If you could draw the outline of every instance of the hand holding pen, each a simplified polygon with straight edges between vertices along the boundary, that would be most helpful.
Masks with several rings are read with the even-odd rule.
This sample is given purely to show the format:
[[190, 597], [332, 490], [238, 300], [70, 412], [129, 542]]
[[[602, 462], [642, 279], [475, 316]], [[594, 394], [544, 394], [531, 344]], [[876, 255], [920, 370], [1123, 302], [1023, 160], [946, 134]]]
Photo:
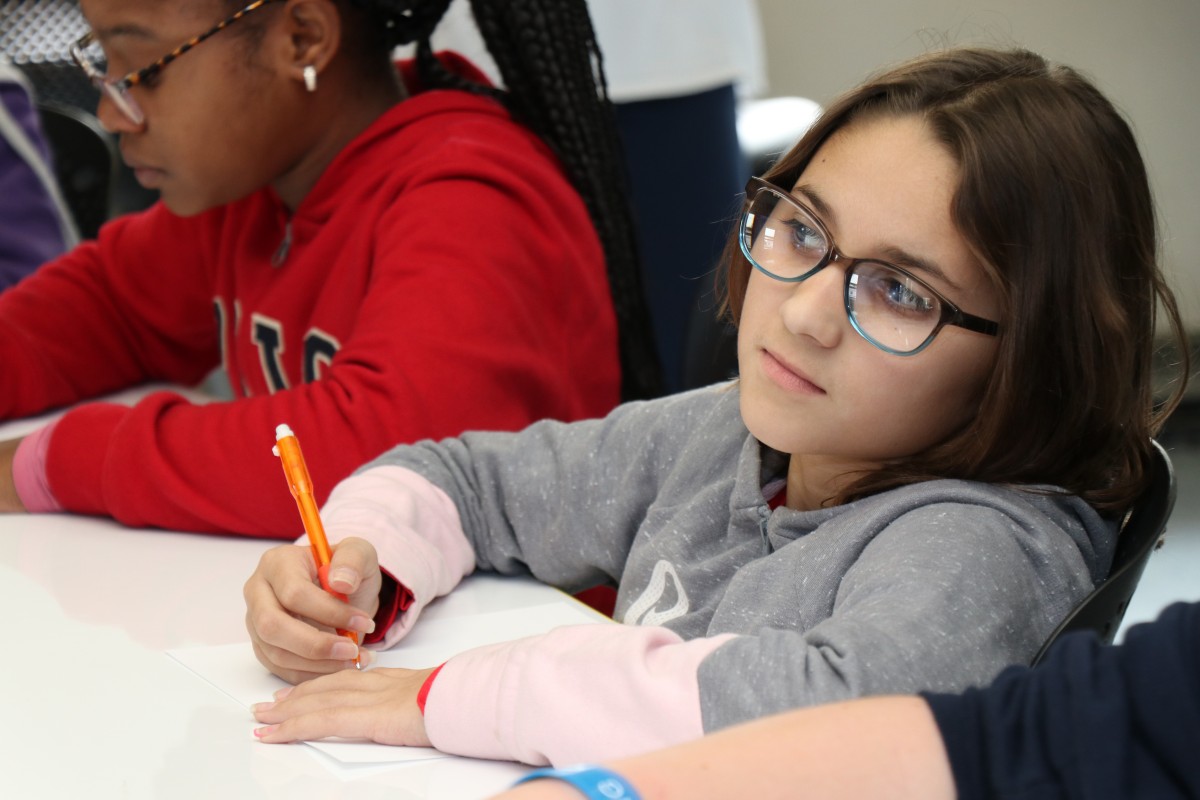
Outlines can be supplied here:
[[[375, 628], [371, 618], [378, 606], [381, 576], [374, 548], [364, 540], [349, 537], [330, 549], [325, 541], [310, 480], [293, 433], [284, 425], [277, 435], [277, 447], [310, 540], [310, 548], [288, 545], [267, 550], [244, 589], [247, 605], [247, 626], [257, 659], [272, 672], [294, 683], [346, 668], [358, 656], [362, 663], [369, 663], [370, 651], [358, 649], [350, 634], [366, 634]], [[322, 570], [322, 551], [328, 555], [328, 566]], [[324, 590], [315, 586], [314, 578], [321, 579]], [[330, 629], [340, 629], [345, 635], [334, 635]], [[349, 595], [348, 604], [335, 597]]]

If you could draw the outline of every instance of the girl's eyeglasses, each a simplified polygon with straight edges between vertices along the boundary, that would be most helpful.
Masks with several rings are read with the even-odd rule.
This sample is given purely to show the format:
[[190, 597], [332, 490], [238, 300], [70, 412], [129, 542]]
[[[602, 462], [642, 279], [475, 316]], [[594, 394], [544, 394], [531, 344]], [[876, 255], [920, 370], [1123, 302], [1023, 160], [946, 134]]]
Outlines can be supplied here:
[[828, 231], [812, 210], [787, 192], [759, 178], [752, 178], [746, 186], [747, 206], [742, 218], [739, 236], [741, 250], [754, 268], [776, 280], [800, 283], [833, 262], [845, 262], [844, 308], [853, 327], [864, 339], [885, 352], [910, 356], [924, 350], [946, 324], [988, 335], [997, 335], [999, 324], [964, 312], [931, 286], [903, 268], [879, 260], [849, 258], [838, 251]]
[[170, 63], [202, 42], [254, 11], [277, 0], [256, 0], [205, 32], [189, 40], [147, 67], [131, 72], [120, 78], [111, 79], [106, 77], [107, 59], [93, 32], [89, 32], [70, 46], [70, 56], [84, 72], [93, 85], [104, 94], [129, 121], [140, 126], [144, 121], [144, 115], [129, 89], [147, 81], [159, 73]]

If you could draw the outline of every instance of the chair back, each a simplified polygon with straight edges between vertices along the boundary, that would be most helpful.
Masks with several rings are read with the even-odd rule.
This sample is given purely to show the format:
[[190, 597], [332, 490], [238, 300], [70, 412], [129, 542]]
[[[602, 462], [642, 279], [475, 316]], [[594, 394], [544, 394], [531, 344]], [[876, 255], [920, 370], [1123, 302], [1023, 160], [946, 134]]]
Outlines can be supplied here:
[[1033, 659], [1034, 666], [1040, 662], [1059, 638], [1074, 631], [1093, 630], [1105, 644], [1111, 644], [1152, 552], [1162, 546], [1167, 523], [1175, 503], [1176, 485], [1172, 463], [1164, 448], [1156, 441], [1152, 441], [1152, 448], [1149, 484], [1132, 508], [1122, 526], [1108, 577], [1086, 597], [1056, 628]]
[[718, 303], [711, 291], [692, 307], [684, 344], [682, 390], [697, 388], [736, 377], [738, 373], [737, 350], [737, 329], [732, 323], [718, 314]]
[[63, 197], [74, 218], [82, 238], [94, 238], [100, 227], [110, 216], [113, 189], [120, 161], [114, 140], [102, 127], [94, 115], [79, 108], [53, 103], [41, 103], [38, 107], [45, 136], [53, 152], [55, 171]]

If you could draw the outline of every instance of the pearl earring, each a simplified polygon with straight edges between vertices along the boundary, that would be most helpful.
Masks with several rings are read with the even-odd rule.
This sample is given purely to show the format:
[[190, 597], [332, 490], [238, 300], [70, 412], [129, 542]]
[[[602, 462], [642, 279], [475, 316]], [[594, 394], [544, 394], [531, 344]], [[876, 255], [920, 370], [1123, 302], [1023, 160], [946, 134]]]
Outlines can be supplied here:
[[315, 92], [317, 88], [317, 72], [315, 66], [310, 64], [304, 67], [302, 74], [306, 90], [311, 93]]

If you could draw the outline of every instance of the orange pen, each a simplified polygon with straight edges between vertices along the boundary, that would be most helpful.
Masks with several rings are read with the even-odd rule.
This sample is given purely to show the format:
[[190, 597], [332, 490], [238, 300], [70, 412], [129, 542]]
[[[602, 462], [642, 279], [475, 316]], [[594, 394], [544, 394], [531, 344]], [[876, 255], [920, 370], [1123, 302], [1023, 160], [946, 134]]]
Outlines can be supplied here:
[[[328, 580], [331, 552], [318, 511], [313, 492], [312, 482], [297, 439], [288, 424], [279, 424], [276, 429], [276, 444], [271, 451], [280, 458], [292, 494], [295, 499], [311, 548], [321, 585], [326, 591], [347, 603], [347, 596], [331, 588]], [[358, 646], [358, 635], [353, 631], [338, 629], [338, 633], [349, 638]], [[361, 669], [360, 657], [356, 656], [354, 662], [356, 668]]]

